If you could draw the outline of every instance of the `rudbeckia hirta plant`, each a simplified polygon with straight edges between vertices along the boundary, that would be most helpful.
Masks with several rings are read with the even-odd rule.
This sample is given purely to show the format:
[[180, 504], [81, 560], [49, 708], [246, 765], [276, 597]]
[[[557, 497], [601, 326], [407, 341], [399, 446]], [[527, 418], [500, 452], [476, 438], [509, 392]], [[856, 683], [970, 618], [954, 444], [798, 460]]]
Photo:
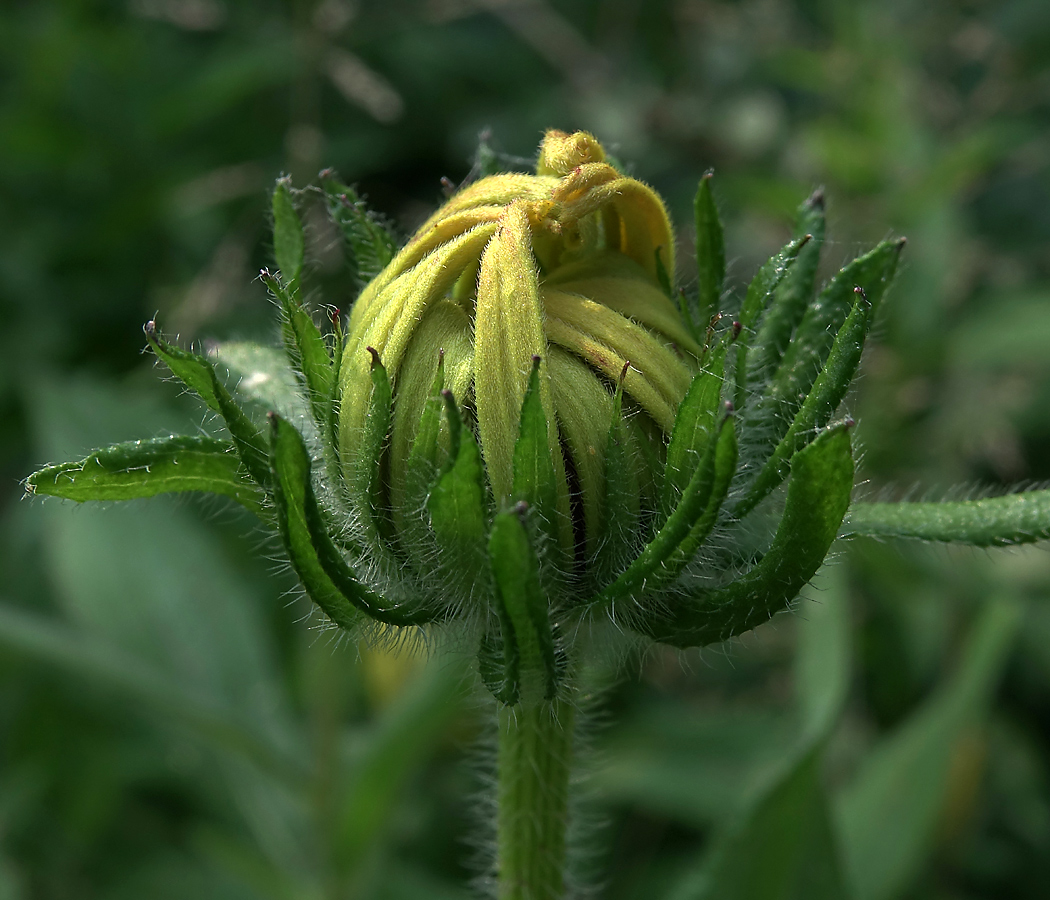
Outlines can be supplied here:
[[222, 419], [227, 437], [181, 436], [117, 445], [31, 475], [28, 490], [78, 500], [135, 498], [164, 492], [207, 491], [236, 499], [277, 532], [304, 589], [334, 626], [368, 637], [423, 631], [470, 650], [498, 717], [497, 849], [491, 872], [500, 899], [555, 900], [565, 895], [565, 843], [578, 673], [603, 641], [657, 642], [687, 649], [730, 640], [788, 607], [822, 564], [837, 536], [855, 532], [996, 545], [1040, 539], [1050, 534], [1050, 501], [1042, 491], [968, 503], [854, 504], [853, 422], [839, 411], [860, 364], [865, 339], [897, 268], [904, 240], [885, 241], [847, 265], [818, 290], [817, 271], [825, 225], [823, 195], [817, 191], [800, 207], [793, 239], [760, 269], [739, 298], [726, 291], [722, 229], [706, 175], [695, 199], [696, 259], [681, 264], [666, 206], [649, 186], [625, 174], [590, 134], [550, 131], [542, 142], [534, 174], [495, 172], [455, 192], [401, 248], [347, 186], [323, 172], [319, 192], [345, 240], [361, 290], [345, 317], [337, 312], [321, 329], [303, 301], [304, 238], [297, 204], [304, 196], [282, 179], [273, 194], [275, 270], [261, 273], [279, 308], [284, 349], [299, 390], [293, 402], [256, 417], [245, 403], [250, 387], [231, 390], [210, 359], [171, 344], [151, 321], [145, 335], [156, 357]]

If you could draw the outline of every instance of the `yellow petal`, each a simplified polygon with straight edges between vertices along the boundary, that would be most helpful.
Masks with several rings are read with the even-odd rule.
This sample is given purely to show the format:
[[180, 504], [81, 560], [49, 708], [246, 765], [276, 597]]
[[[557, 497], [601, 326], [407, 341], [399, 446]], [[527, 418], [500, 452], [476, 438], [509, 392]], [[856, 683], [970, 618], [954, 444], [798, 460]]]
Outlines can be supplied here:
[[540, 382], [541, 399], [548, 426], [549, 443], [559, 487], [559, 506], [563, 547], [572, 548], [573, 542], [568, 495], [551, 393], [547, 349], [535, 262], [531, 249], [531, 231], [524, 203], [509, 206], [499, 228], [484, 251], [480, 268], [475, 325], [475, 399], [479, 433], [492, 492], [499, 505], [510, 500], [513, 484], [513, 453], [518, 434], [522, 407], [534, 356], [541, 357]]
[[571, 134], [553, 129], [547, 131], [541, 144], [536, 174], [545, 175], [564, 176], [583, 164], [605, 162], [604, 150], [594, 136], [586, 132], [578, 132]]

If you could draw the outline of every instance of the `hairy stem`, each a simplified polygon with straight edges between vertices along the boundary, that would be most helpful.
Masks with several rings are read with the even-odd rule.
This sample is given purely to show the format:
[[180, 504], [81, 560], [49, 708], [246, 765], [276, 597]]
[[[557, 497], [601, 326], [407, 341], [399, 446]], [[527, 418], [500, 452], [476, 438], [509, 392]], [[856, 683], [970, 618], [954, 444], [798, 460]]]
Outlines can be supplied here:
[[552, 701], [526, 701], [514, 706], [502, 707], [499, 712], [497, 860], [497, 895], [500, 900], [560, 900], [564, 895], [568, 788], [573, 748], [573, 709], [570, 700], [560, 698]]

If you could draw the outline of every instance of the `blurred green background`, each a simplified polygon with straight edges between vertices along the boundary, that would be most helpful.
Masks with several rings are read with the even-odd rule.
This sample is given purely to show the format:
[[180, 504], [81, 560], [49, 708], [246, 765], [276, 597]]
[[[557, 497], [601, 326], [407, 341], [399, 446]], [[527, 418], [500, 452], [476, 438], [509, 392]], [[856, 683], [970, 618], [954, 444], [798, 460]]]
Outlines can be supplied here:
[[[826, 274], [891, 233], [908, 236], [904, 267], [884, 309], [850, 408], [858, 420], [863, 496], [964, 493], [1050, 479], [1050, 5], [1044, 0], [755, 0], [736, 3], [699, 0], [258, 0], [5, 0], [0, 6], [0, 585], [0, 900], [158, 898], [466, 898], [481, 777], [465, 751], [484, 739], [483, 706], [454, 667], [359, 650], [320, 631], [266, 534], [226, 503], [159, 499], [118, 506], [22, 502], [19, 481], [34, 468], [115, 441], [201, 427], [203, 410], [156, 376], [140, 328], [153, 315], [184, 341], [275, 338], [274, 313], [254, 275], [269, 262], [267, 190], [282, 171], [302, 186], [332, 165], [407, 235], [442, 199], [441, 178], [468, 178], [481, 131], [497, 152], [530, 158], [545, 127], [590, 130], [664, 196], [686, 232], [697, 178], [711, 166], [727, 229], [730, 283], [738, 290], [788, 235], [794, 208], [818, 184], [830, 198]], [[587, 817], [599, 826], [581, 845], [581, 864], [611, 898], [1044, 898], [1050, 891], [1050, 561], [1045, 548], [991, 552], [853, 541], [797, 608], [728, 647], [689, 655], [650, 653], [594, 702]], [[345, 305], [340, 252], [322, 221], [309, 221], [317, 299]]]

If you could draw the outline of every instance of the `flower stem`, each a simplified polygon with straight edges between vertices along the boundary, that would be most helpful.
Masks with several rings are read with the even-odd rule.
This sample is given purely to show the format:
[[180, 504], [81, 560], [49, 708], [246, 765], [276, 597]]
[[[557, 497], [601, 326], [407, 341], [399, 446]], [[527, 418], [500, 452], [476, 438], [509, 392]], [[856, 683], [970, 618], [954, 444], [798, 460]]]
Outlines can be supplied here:
[[559, 698], [552, 701], [525, 702], [499, 710], [497, 864], [497, 900], [561, 900], [564, 895], [568, 788], [573, 746], [573, 709], [570, 700]]

